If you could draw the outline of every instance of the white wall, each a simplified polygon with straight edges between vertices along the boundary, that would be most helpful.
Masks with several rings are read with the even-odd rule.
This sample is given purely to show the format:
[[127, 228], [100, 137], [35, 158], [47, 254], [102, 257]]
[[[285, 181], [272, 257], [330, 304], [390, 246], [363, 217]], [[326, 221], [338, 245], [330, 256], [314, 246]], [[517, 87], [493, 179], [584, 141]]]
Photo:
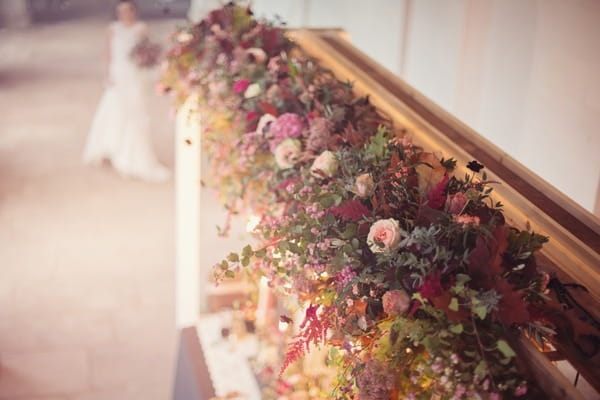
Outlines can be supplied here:
[[[600, 188], [600, 20], [600, 0], [253, 0], [256, 15], [279, 15], [292, 26], [327, 27], [342, 27], [348, 31], [355, 45], [486, 137], [505, 151], [589, 210], [594, 210]], [[216, 0], [195, 0], [198, 4]]]
[[600, 180], [600, 74], [600, 26], [597, 22], [600, 15], [600, 2], [593, 0], [566, 1], [556, 0], [465, 0], [446, 2], [431, 0], [411, 1], [410, 26], [402, 76], [411, 84], [481, 133], [504, 150], [589, 210], [593, 210]]
[[344, 28], [350, 35], [355, 45], [382, 64], [394, 71], [398, 71], [401, 63], [401, 53], [403, 30], [402, 22], [405, 14], [405, 0], [370, 0], [366, 1], [356, 0], [254, 0], [252, 2], [256, 15], [271, 17], [278, 14], [291, 27], [336, 27]]

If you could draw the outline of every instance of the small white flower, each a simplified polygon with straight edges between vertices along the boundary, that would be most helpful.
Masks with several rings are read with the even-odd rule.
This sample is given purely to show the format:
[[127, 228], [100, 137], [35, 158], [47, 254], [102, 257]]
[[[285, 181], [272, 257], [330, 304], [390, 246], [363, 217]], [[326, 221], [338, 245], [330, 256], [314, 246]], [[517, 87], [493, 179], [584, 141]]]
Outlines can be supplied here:
[[288, 138], [283, 141], [275, 148], [274, 152], [275, 160], [277, 164], [280, 168], [285, 169], [292, 168], [297, 162], [300, 156], [301, 152], [301, 146], [300, 141], [296, 139]]
[[330, 178], [334, 176], [338, 169], [338, 161], [333, 152], [329, 151], [323, 151], [314, 161], [312, 165], [310, 170], [312, 175], [317, 177], [324, 178]]
[[267, 55], [263, 49], [259, 48], [250, 48], [246, 50], [246, 54], [254, 58], [255, 63], [263, 64], [265, 63], [267, 59]]
[[258, 122], [256, 130], [256, 133], [260, 135], [264, 135], [268, 132], [268, 128], [270, 124], [276, 120], [277, 118], [271, 114], [266, 114], [262, 115]]
[[180, 43], [184, 43], [188, 42], [193, 39], [193, 35], [190, 33], [186, 31], [181, 31], [177, 36], [177, 41]]
[[244, 93], [244, 98], [249, 99], [257, 96], [263, 91], [258, 83], [254, 83], [249, 85], [246, 89]]

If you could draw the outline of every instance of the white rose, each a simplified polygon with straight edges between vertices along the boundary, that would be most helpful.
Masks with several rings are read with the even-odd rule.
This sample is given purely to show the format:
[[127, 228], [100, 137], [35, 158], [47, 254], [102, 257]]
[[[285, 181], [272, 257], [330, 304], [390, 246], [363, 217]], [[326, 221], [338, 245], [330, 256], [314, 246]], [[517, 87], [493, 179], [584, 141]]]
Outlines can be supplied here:
[[398, 221], [390, 218], [391, 219], [384, 219], [376, 221], [371, 227], [367, 239], [367, 243], [373, 253], [388, 253], [398, 248], [401, 238], [400, 228]]
[[375, 187], [374, 182], [372, 176], [368, 173], [364, 173], [355, 178], [355, 186], [354, 190], [356, 194], [360, 197], [364, 198], [368, 197], [372, 195]]
[[283, 169], [287, 169], [293, 167], [299, 159], [301, 151], [301, 146], [300, 141], [296, 139], [289, 138], [284, 140], [275, 148], [274, 153], [275, 159], [278, 166]]
[[259, 95], [262, 91], [261, 86], [257, 83], [253, 83], [247, 87], [244, 93], [244, 97], [247, 99], [255, 97]]
[[269, 130], [267, 129], [270, 123], [274, 122], [277, 118], [271, 114], [266, 114], [262, 115], [258, 122], [256, 130], [256, 134], [263, 135]]
[[329, 151], [323, 151], [314, 161], [312, 165], [310, 170], [312, 175], [317, 177], [324, 178], [329, 178], [333, 176], [337, 172], [338, 166], [338, 162], [333, 152]]
[[250, 48], [246, 50], [246, 54], [253, 57], [255, 62], [260, 64], [264, 64], [268, 58], [267, 55], [263, 49], [259, 48]]

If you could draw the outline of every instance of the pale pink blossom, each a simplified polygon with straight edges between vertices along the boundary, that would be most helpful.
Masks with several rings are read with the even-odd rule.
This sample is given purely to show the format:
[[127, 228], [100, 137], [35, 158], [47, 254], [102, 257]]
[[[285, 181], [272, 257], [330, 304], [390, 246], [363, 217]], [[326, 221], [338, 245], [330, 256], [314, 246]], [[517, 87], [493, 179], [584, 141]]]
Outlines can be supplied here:
[[406, 291], [400, 289], [387, 291], [383, 296], [382, 300], [384, 312], [389, 315], [399, 315], [403, 314], [409, 310], [410, 304], [410, 297]]
[[463, 214], [465, 215], [457, 215], [453, 217], [453, 220], [458, 223], [462, 224], [463, 226], [472, 225], [479, 225], [480, 223], [480, 218], [476, 216], [474, 216]]
[[390, 218], [391, 219], [384, 219], [376, 221], [371, 227], [367, 239], [367, 243], [373, 253], [388, 253], [398, 248], [401, 238], [401, 234], [398, 221]]
[[455, 215], [461, 214], [469, 200], [463, 193], [459, 192], [457, 194], [449, 195], [446, 201], [446, 208], [449, 213]]
[[277, 164], [280, 168], [285, 169], [292, 168], [297, 162], [300, 156], [301, 152], [301, 146], [300, 141], [296, 139], [288, 138], [283, 141], [276, 147], [274, 152], [275, 160]]

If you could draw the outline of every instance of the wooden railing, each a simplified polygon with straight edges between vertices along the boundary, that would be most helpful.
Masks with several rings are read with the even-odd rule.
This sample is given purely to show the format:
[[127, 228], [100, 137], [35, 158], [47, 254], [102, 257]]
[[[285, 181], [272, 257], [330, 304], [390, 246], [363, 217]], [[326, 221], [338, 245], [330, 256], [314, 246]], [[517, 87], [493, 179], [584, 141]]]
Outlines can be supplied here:
[[[406, 128], [413, 137], [414, 142], [431, 151], [441, 151], [444, 155], [454, 157], [463, 167], [469, 160], [476, 160], [485, 165], [489, 179], [499, 182], [495, 189], [495, 199], [502, 202], [508, 222], [521, 229], [529, 229], [549, 237], [550, 241], [543, 248], [539, 264], [563, 282], [575, 282], [588, 289], [575, 288], [566, 294], [572, 299], [571, 309], [564, 310], [565, 318], [576, 327], [600, 335], [600, 327], [593, 324], [600, 319], [600, 223], [598, 219], [490, 142], [350, 44], [342, 30], [289, 30], [288, 35], [309, 55], [334, 72], [338, 79], [353, 81], [356, 94], [369, 96], [372, 102], [397, 125]], [[556, 370], [548, 357], [544, 356], [528, 341], [521, 340], [518, 345], [522, 357], [551, 398], [581, 398], [570, 382]], [[600, 392], [600, 351], [592, 356], [571, 340], [562, 340], [570, 332], [561, 332], [553, 350], [553, 360], [565, 358]]]

